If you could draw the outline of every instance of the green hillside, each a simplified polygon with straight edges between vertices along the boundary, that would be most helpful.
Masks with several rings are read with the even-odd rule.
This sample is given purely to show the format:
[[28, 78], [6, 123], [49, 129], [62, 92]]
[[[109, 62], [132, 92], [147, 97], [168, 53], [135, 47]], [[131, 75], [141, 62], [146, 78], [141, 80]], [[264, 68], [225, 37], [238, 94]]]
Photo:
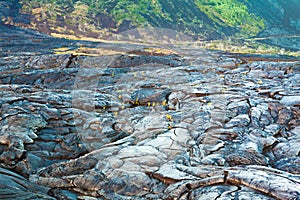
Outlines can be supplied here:
[[[190, 36], [195, 40], [226, 40], [230, 42], [234, 40], [243, 45], [245, 41], [257, 42], [270, 44], [280, 48], [292, 50], [300, 50], [300, 0], [80, 0], [0, 0], [0, 23], [14, 25], [34, 29], [56, 37], [64, 37], [76, 39], [80, 38], [113, 39], [123, 37], [122, 35], [132, 36], [126, 31], [138, 28], [163, 28], [164, 33], [155, 33], [164, 39], [164, 34], [169, 32], [175, 40], [178, 32]], [[151, 38], [146, 41], [152, 41], [154, 37]], [[223, 45], [228, 47], [228, 42]]]
[[265, 28], [264, 20], [249, 11], [246, 5], [236, 0], [195, 0], [193, 1], [183, 0], [96, 0], [20, 0], [21, 8], [22, 13], [29, 14], [31, 21], [30, 26], [35, 29], [48, 33], [58, 33], [102, 38], [136, 27], [154, 27], [169, 28], [192, 36], [196, 38], [203, 37], [207, 39], [218, 38], [227, 35], [248, 37], [256, 35]]

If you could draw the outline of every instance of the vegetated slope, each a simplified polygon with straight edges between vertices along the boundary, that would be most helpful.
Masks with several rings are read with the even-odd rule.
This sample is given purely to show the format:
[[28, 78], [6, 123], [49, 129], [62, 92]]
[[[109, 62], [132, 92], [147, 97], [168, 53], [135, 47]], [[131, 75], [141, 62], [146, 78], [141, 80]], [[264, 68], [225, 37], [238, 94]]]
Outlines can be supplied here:
[[[106, 39], [112, 36], [137, 27], [156, 27], [170, 29], [192, 36], [196, 39], [218, 39], [230, 36], [241, 38], [262, 37], [273, 35], [289, 35], [299, 34], [300, 28], [300, 18], [298, 10], [300, 10], [300, 1], [296, 0], [80, 0], [15, 0], [11, 1], [5, 0], [0, 0], [0, 9], [5, 7], [5, 11], [0, 13], [3, 23], [15, 24], [25, 26], [50, 34], [74, 35], [80, 37], [90, 37]], [[292, 40], [296, 48], [298, 44], [294, 39], [278, 41], [278, 37], [276, 40], [273, 39], [268, 42], [279, 45], [287, 43], [289, 47]], [[26, 19], [25, 14], [29, 20], [25, 22], [19, 19]]]
[[[208, 0], [204, 1], [198, 0], [191, 1], [183, 0], [141, 0], [137, 1], [125, 0], [99, 0], [95, 1], [89, 0], [19, 0], [21, 12], [29, 15], [31, 21], [29, 27], [48, 33], [59, 33], [83, 36], [88, 36], [104, 38], [111, 35], [136, 27], [158, 27], [172, 29], [198, 38], [200, 37], [208, 39], [219, 38], [229, 35], [253, 36], [265, 28], [263, 19], [249, 12], [247, 7], [242, 3], [237, 0]], [[13, 19], [4, 18], [5, 23], [11, 23]], [[12, 7], [18, 6], [15, 3]]]

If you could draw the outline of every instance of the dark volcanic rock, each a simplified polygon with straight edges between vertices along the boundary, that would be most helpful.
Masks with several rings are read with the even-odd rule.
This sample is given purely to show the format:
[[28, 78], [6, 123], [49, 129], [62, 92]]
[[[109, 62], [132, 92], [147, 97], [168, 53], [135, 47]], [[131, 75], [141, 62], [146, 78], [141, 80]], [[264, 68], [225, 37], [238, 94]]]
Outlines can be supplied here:
[[56, 199], [52, 197], [48, 195], [47, 194], [47, 193], [50, 189], [30, 182], [24, 178], [17, 174], [7, 170], [3, 168], [0, 168], [0, 199], [39, 199], [48, 200], [52, 200]]
[[[300, 196], [299, 161], [299, 86], [298, 72], [286, 73], [286, 70], [298, 67], [300, 62], [284, 62], [258, 61], [241, 64], [237, 58], [231, 58], [200, 49], [178, 48], [173, 47], [172, 52], [177, 51], [176, 55], [153, 55], [145, 53], [141, 54], [141, 45], [124, 45], [128, 49], [139, 49], [139, 55], [123, 55], [90, 57], [82, 56], [50, 55], [23, 57], [18, 65], [8, 65], [6, 60], [0, 72], [0, 166], [7, 169], [0, 170], [2, 188], [0, 194], [23, 199], [41, 198], [76, 199], [102, 198], [111, 199], [210, 199], [221, 197], [228, 199], [234, 197], [242, 199], [296, 199]], [[116, 44], [104, 44], [112, 47]]]
[[151, 106], [153, 103], [156, 104], [166, 104], [167, 100], [167, 96], [171, 94], [171, 90], [163, 90], [148, 88], [144, 88], [146, 89], [141, 89], [134, 92], [131, 96], [131, 102], [133, 102], [133, 104], [140, 105], [147, 105]]

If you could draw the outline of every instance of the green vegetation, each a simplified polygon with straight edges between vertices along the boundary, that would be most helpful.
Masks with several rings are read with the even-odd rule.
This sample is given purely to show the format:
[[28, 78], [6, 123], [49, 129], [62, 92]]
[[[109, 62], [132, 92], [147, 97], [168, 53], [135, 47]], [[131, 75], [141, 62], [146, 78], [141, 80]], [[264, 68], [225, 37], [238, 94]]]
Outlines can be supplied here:
[[31, 27], [49, 33], [62, 34], [103, 38], [116, 33], [136, 27], [158, 27], [172, 29], [182, 33], [190, 35], [197, 38], [207, 38], [209, 39], [226, 36], [238, 36], [247, 37], [255, 35], [264, 28], [264, 21], [260, 18], [249, 12], [247, 6], [237, 0], [196, 0], [192, 1], [180, 0], [79, 0], [20, 0], [22, 7], [22, 12], [31, 15]]
[[[31, 22], [30, 27], [57, 37], [66, 37], [72, 39], [78, 39], [98, 41], [104, 41], [98, 39], [122, 39], [122, 32], [138, 27], [156, 27], [174, 30], [174, 32], [170, 31], [161, 32], [151, 35], [152, 31], [150, 30], [148, 35], [142, 31], [131, 35], [125, 36], [125, 41], [146, 42], [165, 41], [170, 42], [178, 40], [183, 44], [188, 43], [186, 38], [180, 35], [188, 35], [201, 42], [195, 44], [205, 48], [240, 53], [278, 54], [299, 56], [300, 52], [294, 52], [255, 41], [255, 36], [265, 29], [269, 19], [258, 16], [250, 12], [252, 4], [247, 0], [136, 0], [20, 0], [22, 12], [30, 15]], [[90, 51], [94, 54], [100, 53], [96, 50], [80, 49], [75, 53], [79, 53]], [[64, 51], [57, 51], [57, 53], [62, 53], [69, 52], [69, 49]], [[136, 40], [135, 35], [142, 38]], [[11, 19], [7, 20], [11, 25]]]
[[238, 35], [245, 36], [253, 36], [255, 35], [265, 28], [264, 21], [260, 18], [249, 12], [246, 5], [236, 0], [195, 0], [196, 5], [198, 6], [200, 10], [206, 14], [217, 23], [221, 25], [229, 26], [233, 28], [240, 28]]
[[[109, 12], [110, 12], [117, 23], [117, 25], [121, 25], [125, 19], [126, 20], [131, 21], [133, 25], [138, 26], [147, 26], [151, 25], [148, 20], [149, 16], [154, 16], [163, 18], [170, 19], [168, 14], [163, 12], [160, 3], [157, 1], [141, 0], [137, 1], [125, 0], [123, 1], [115, 1], [115, 7], [112, 8]], [[94, 13], [98, 13], [98, 10], [93, 9]]]

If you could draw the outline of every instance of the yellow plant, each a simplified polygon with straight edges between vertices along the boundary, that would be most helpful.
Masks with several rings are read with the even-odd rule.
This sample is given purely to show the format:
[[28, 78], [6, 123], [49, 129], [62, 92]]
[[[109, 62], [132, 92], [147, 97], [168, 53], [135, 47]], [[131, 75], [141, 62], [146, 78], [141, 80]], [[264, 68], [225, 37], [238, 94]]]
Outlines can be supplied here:
[[172, 115], [171, 115], [167, 113], [166, 115], [166, 119], [170, 121], [173, 121]]
[[260, 78], [257, 83], [259, 84], [263, 84], [262, 80]]

